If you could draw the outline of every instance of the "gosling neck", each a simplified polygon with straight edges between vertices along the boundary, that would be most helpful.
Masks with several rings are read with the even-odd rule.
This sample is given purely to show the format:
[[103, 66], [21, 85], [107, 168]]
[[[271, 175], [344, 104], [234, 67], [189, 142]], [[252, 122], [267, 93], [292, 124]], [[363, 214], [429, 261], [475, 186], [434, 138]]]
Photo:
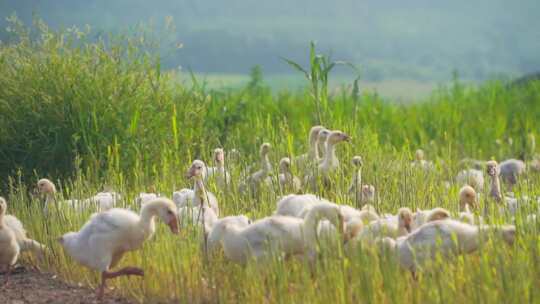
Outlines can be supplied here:
[[150, 236], [154, 233], [155, 229], [155, 217], [158, 213], [158, 202], [150, 202], [142, 206], [139, 225], [146, 237]]
[[318, 159], [319, 155], [318, 142], [318, 140], [317, 136], [311, 136], [310, 139], [310, 143], [309, 141], [310, 148], [308, 152], [310, 159]]
[[264, 152], [266, 153], [261, 153], [261, 167], [263, 171], [267, 174], [271, 172], [271, 164], [268, 157], [268, 153]]
[[326, 149], [327, 145], [326, 141], [322, 141], [319, 139], [317, 139], [317, 158], [320, 159], [324, 160], [326, 156]]
[[354, 182], [358, 189], [361, 189], [362, 185], [361, 183], [362, 177], [362, 167], [360, 166], [358, 166], [356, 173], [354, 177]]
[[312, 209], [308, 212], [304, 221], [304, 226], [302, 230], [304, 237], [305, 240], [309, 247], [314, 247], [317, 241], [317, 226], [321, 218], [320, 212], [315, 208], [313, 209]]
[[323, 158], [322, 166], [325, 168], [330, 168], [334, 166], [337, 159], [335, 153], [335, 144], [330, 142], [326, 142], [325, 149], [324, 160]]
[[498, 202], [502, 201], [502, 194], [500, 184], [500, 180], [498, 175], [496, 174], [494, 175], [490, 175], [491, 180], [490, 187], [490, 195], [494, 200]]
[[224, 160], [216, 160], [215, 163], [216, 165], [216, 169], [217, 167], [219, 171], [223, 171], [225, 167], [224, 162]]
[[207, 196], [206, 191], [202, 178], [197, 177], [195, 178], [194, 189], [195, 194], [200, 200], [201, 204], [202, 204], [206, 203], [207, 199], [206, 200]]

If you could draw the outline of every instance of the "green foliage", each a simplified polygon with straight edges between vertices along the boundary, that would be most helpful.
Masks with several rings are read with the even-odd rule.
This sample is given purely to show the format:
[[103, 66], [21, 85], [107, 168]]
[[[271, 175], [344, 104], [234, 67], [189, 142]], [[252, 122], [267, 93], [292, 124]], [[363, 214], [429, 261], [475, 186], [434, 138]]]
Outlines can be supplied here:
[[[305, 152], [307, 133], [316, 120], [317, 107], [310, 92], [271, 92], [262, 82], [259, 70], [253, 69], [251, 86], [238, 90], [209, 91], [194, 76], [192, 88], [176, 83], [176, 75], [162, 70], [159, 59], [144, 51], [147, 47], [139, 37], [116, 37], [98, 42], [84, 40], [88, 33], [74, 29], [55, 33], [38, 21], [36, 29], [26, 29], [14, 20], [13, 29], [18, 34], [16, 43], [0, 45], [0, 165], [3, 181], [10, 212], [20, 218], [32, 236], [52, 249], [44, 260], [26, 260], [71, 282], [96, 285], [98, 277], [70, 259], [57, 241], [62, 234], [79, 229], [96, 209], [78, 212], [61, 205], [62, 200], [87, 198], [107, 185], [123, 195], [119, 206], [139, 210], [133, 200], [139, 192], [151, 190], [167, 196], [174, 190], [190, 186], [183, 173], [195, 157], [210, 161], [214, 147], [239, 150], [238, 155], [228, 155], [226, 165], [231, 175], [231, 189], [219, 189], [211, 178], [207, 186], [218, 198], [222, 215], [245, 214], [254, 219], [270, 215], [283, 191], [265, 187], [253, 198], [238, 193], [238, 184], [245, 179], [248, 164], [256, 162], [258, 146], [265, 141], [272, 143], [271, 161], [274, 165], [283, 156], [294, 156]], [[537, 208], [527, 205], [517, 216], [518, 240], [513, 247], [503, 246], [494, 240], [486, 243], [478, 253], [446, 260], [439, 257], [423, 268], [417, 281], [399, 267], [394, 257], [370, 248], [346, 248], [321, 242], [317, 260], [312, 263], [299, 259], [279, 259], [242, 266], [229, 263], [221, 254], [206, 260], [201, 244], [202, 236], [194, 227], [183, 227], [181, 236], [171, 236], [160, 223], [156, 236], [139, 251], [125, 255], [119, 266], [135, 265], [145, 268], [146, 277], [114, 280], [116, 291], [139, 302], [206, 303], [210, 302], [241, 303], [281, 302], [286, 303], [455, 303], [485, 302], [521, 303], [537, 301], [540, 275], [538, 225], [523, 225], [524, 217]], [[348, 164], [354, 154], [364, 158], [363, 180], [374, 185], [379, 193], [374, 206], [381, 212], [395, 212], [401, 206], [428, 208], [438, 206], [457, 212], [457, 193], [460, 185], [442, 186], [452, 180], [458, 168], [457, 160], [464, 156], [501, 159], [522, 154], [527, 157], [535, 152], [530, 143], [540, 117], [540, 82], [512, 88], [496, 81], [475, 88], [455, 81], [451, 87], [438, 89], [428, 100], [408, 105], [395, 104], [381, 99], [375, 94], [361, 94], [356, 80], [351, 94], [327, 94], [324, 88], [332, 63], [311, 55], [317, 69], [305, 73], [317, 80], [315, 92], [328, 97], [324, 108], [325, 127], [344, 130], [353, 137], [351, 144], [340, 144], [337, 152], [343, 168], [331, 177], [335, 182], [334, 188], [324, 192], [325, 197], [340, 204], [353, 204], [347, 191], [353, 171]], [[35, 183], [35, 175], [51, 177], [58, 185], [58, 205], [50, 216], [44, 217], [41, 202], [30, 195], [28, 186]], [[420, 146], [435, 163], [434, 171], [414, 170], [410, 165], [411, 153]], [[516, 196], [539, 194], [540, 177], [531, 173], [516, 189]], [[496, 223], [509, 222], [509, 217], [493, 216], [486, 220]], [[482, 199], [482, 207], [492, 202]]]
[[[348, 64], [340, 61], [331, 61], [330, 55], [316, 54], [316, 47], [314, 42], [310, 42], [309, 70], [304, 69], [301, 65], [289, 59], [283, 58], [283, 60], [296, 70], [304, 74], [305, 78], [309, 81], [311, 94], [313, 100], [317, 109], [317, 124], [324, 124], [323, 116], [328, 110], [328, 92], [329, 74], [337, 64]], [[357, 87], [358, 78], [354, 82]]]
[[[205, 84], [195, 81], [191, 89], [176, 83], [173, 73], [162, 71], [159, 58], [147, 53], [148, 46], [141, 37], [115, 37], [97, 42], [87, 42], [87, 33], [74, 28], [60, 32], [52, 31], [39, 21], [33, 29], [27, 29], [15, 20], [11, 27], [18, 35], [17, 42], [0, 46], [0, 171], [4, 175], [12, 175], [20, 168], [28, 177], [35, 171], [40, 175], [67, 176], [72, 175], [75, 157], [80, 156], [83, 167], [93, 171], [96, 177], [106, 177], [109, 169], [119, 170], [130, 176], [129, 172], [138, 171], [152, 176], [153, 168], [171, 162], [177, 165], [197, 157], [206, 158], [213, 146], [234, 147], [251, 155], [262, 141], [269, 141], [280, 147], [286, 144], [281, 132], [288, 132], [293, 145], [286, 150], [286, 154], [300, 154], [304, 148], [304, 139], [310, 126], [323, 118], [328, 127], [344, 129], [357, 137], [360, 146], [365, 132], [377, 134], [377, 145], [389, 150], [429, 145], [454, 157], [469, 156], [480, 157], [522, 155], [527, 133], [536, 134], [535, 123], [540, 115], [538, 84], [533, 83], [523, 88], [508, 88], [500, 83], [490, 83], [477, 88], [456, 82], [452, 87], [438, 89], [427, 101], [405, 106], [381, 100], [377, 95], [365, 93], [359, 97], [358, 82], [351, 96], [340, 94], [327, 96], [328, 73], [334, 65], [326, 56], [316, 55], [312, 45], [310, 71], [297, 66], [311, 81], [311, 93], [281, 91], [276, 95], [263, 85], [258, 68], [253, 70], [252, 81], [245, 90], [206, 91]], [[496, 139], [513, 138], [513, 145], [502, 151], [494, 144]]]

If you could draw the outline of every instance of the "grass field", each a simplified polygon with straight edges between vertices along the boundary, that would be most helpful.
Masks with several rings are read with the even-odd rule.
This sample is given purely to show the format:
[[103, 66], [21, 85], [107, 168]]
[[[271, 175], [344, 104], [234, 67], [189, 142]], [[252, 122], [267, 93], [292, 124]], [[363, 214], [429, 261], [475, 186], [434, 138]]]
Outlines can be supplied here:
[[[209, 161], [214, 147], [240, 150], [239, 159], [227, 159], [233, 186], [230, 191], [220, 191], [212, 181], [207, 186], [218, 198], [223, 215], [244, 214], [254, 219], [270, 215], [281, 192], [265, 188], [254, 198], [237, 193], [237, 185], [245, 179], [246, 168], [257, 161], [257, 150], [262, 142], [272, 143], [271, 160], [275, 174], [280, 157], [305, 154], [308, 128], [319, 122], [332, 129], [341, 129], [352, 136], [352, 143], [340, 145], [337, 152], [343, 166], [334, 176], [336, 187], [323, 193], [326, 198], [340, 204], [353, 204], [347, 190], [353, 171], [349, 164], [354, 154], [364, 157], [363, 181], [375, 185], [378, 193], [376, 207], [379, 212], [395, 213], [399, 207], [422, 208], [441, 206], [456, 214], [458, 185], [454, 181], [462, 157], [500, 160], [511, 157], [530, 159], [537, 150], [530, 138], [537, 136], [540, 114], [540, 82], [514, 88], [498, 81], [472, 87], [456, 81], [425, 96], [424, 101], [407, 104], [392, 103], [366, 91], [359, 96], [343, 93], [322, 100], [320, 117], [315, 114], [317, 105], [307, 90], [272, 90], [266, 84], [255, 81], [231, 90], [211, 90], [198, 84], [182, 85], [175, 76], [162, 70], [156, 57], [141, 49], [138, 38], [121, 38], [120, 42], [88, 43], [81, 32], [54, 33], [42, 25], [36, 35], [19, 28], [19, 42], [0, 45], [0, 171], [3, 177], [1, 195], [7, 198], [10, 212], [19, 217], [32, 237], [52, 248], [45, 262], [24, 258], [68, 281], [95, 286], [99, 276], [77, 264], [66, 255], [56, 240], [66, 232], [79, 230], [94, 210], [79, 212], [61, 207], [44, 217], [41, 202], [29, 194], [39, 177], [47, 177], [57, 183], [60, 199], [89, 197], [108, 185], [124, 196], [121, 206], [139, 210], [134, 200], [139, 192], [155, 191], [169, 197], [174, 190], [192, 186], [183, 176], [194, 158]], [[231, 263], [221, 255], [206, 260], [200, 246], [201, 236], [195, 228], [184, 228], [179, 236], [174, 236], [159, 222], [157, 234], [138, 251], [128, 254], [120, 264], [144, 267], [146, 278], [117, 279], [112, 283], [117, 292], [140, 302], [153, 303], [454, 303], [540, 303], [540, 240], [537, 225], [525, 224], [523, 220], [529, 213], [537, 212], [538, 206], [531, 204], [523, 207], [515, 218], [519, 237], [512, 247], [490, 240], [475, 253], [450, 259], [437, 259], [423, 268], [415, 281], [393, 258], [372, 248], [321, 245], [314, 265], [302, 259], [283, 260], [279, 258], [243, 266]], [[521, 179], [514, 191], [516, 195], [540, 196], [540, 177], [532, 172]], [[414, 170], [410, 165], [416, 148], [423, 148], [436, 167], [433, 171]], [[497, 224], [512, 222], [510, 217], [492, 214], [486, 221]], [[405, 87], [417, 93], [424, 87], [400, 82], [388, 86]], [[484, 191], [481, 206], [493, 204]]]
[[[428, 97], [437, 87], [445, 84], [441, 83], [403, 79], [386, 79], [379, 81], [361, 81], [360, 86], [362, 91], [372, 93], [376, 92], [383, 98], [393, 101], [406, 102], [422, 100]], [[249, 75], [245, 74], [194, 73], [196, 77], [199, 81], [206, 83], [207, 89], [238, 89], [244, 87], [249, 83], [250, 79]], [[289, 74], [274, 74], [264, 75], [264, 83], [270, 87], [273, 91], [288, 90], [296, 91], [305, 88], [307, 84], [306, 80], [301, 77], [301, 75], [291, 73]], [[334, 91], [351, 85], [354, 76], [350, 75], [338, 75], [332, 76], [330, 84]], [[179, 77], [181, 82], [188, 86], [192, 84], [190, 75], [182, 73]]]

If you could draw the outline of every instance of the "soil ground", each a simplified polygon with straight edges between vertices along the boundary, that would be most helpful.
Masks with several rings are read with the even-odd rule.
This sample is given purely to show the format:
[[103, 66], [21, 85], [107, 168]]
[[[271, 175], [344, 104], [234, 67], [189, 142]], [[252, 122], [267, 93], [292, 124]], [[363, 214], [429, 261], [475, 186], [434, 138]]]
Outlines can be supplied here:
[[4, 274], [0, 274], [0, 303], [5, 304], [61, 304], [72, 304], [70, 303], [81, 304], [99, 303], [106, 304], [124, 304], [133, 303], [132, 301], [116, 296], [110, 291], [107, 293], [102, 301], [98, 301], [94, 290], [88, 288], [70, 285], [60, 280], [54, 274], [37, 272], [27, 267], [17, 267], [11, 275], [9, 285], [5, 287], [1, 287], [5, 278]]

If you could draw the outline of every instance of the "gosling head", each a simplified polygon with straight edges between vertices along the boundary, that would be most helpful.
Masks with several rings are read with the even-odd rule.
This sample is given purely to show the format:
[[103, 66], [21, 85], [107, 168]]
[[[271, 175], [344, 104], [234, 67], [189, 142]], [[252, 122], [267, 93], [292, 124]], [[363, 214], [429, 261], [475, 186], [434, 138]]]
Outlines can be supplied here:
[[270, 143], [263, 143], [260, 147], [260, 155], [262, 156], [266, 155], [270, 152], [271, 148], [271, 147]]
[[361, 232], [364, 226], [362, 219], [355, 217], [353, 217], [353, 218], [346, 222], [345, 223], [345, 233], [344, 237], [346, 242], [352, 239]]
[[363, 166], [363, 160], [361, 156], [355, 156], [352, 158], [352, 162], [355, 167], [360, 168]]
[[488, 175], [488, 176], [493, 177], [497, 176], [500, 174], [500, 170], [498, 166], [498, 164], [495, 160], [491, 160], [486, 163], [486, 171]]
[[433, 209], [432, 209], [428, 216], [426, 218], [426, 222], [429, 222], [438, 220], [442, 220], [450, 218], [451, 216], [449, 211], [443, 208], [438, 207]]
[[317, 137], [317, 139], [319, 143], [323, 143], [326, 142], [327, 139], [331, 132], [331, 131], [325, 128], [323, 128], [318, 132]]
[[42, 178], [44, 179], [40, 179], [37, 184], [38, 190], [40, 194], [54, 194], [56, 193], [56, 189], [54, 183], [49, 180], [50, 179]]
[[318, 125], [317, 126], [313, 126], [310, 130], [309, 135], [309, 139], [310, 143], [315, 143], [319, 134], [319, 132], [325, 127]]
[[343, 132], [338, 130], [331, 132], [327, 139], [327, 143], [334, 144], [345, 141], [349, 142], [351, 140], [350, 136]]
[[290, 172], [291, 162], [290, 158], [286, 157], [285, 157], [281, 159], [279, 164], [280, 172], [281, 173], [285, 174]]
[[214, 161], [218, 164], [223, 164], [224, 162], [225, 154], [223, 149], [221, 148], [216, 148], [214, 151]]
[[465, 210], [467, 204], [471, 207], [475, 207], [476, 205], [477, 196], [476, 192], [473, 187], [469, 186], [470, 185], [465, 185], [460, 189], [459, 194], [459, 198], [460, 210]]
[[314, 214], [318, 218], [324, 218], [330, 221], [336, 228], [338, 232], [342, 234], [345, 232], [344, 227], [344, 217], [338, 205], [323, 202], [316, 205], [309, 211], [306, 217], [311, 217], [310, 213]]
[[189, 178], [202, 179], [204, 175], [205, 169], [206, 167], [204, 162], [200, 160], [194, 160], [191, 166], [187, 172], [185, 177]]
[[399, 226], [405, 228], [410, 234], [411, 229], [411, 225], [413, 221], [413, 214], [410, 209], [405, 207], [406, 208], [400, 208], [398, 212], [398, 220]]
[[423, 150], [421, 149], [417, 149], [415, 153], [415, 157], [416, 161], [420, 161], [424, 160], [425, 155]]
[[169, 227], [172, 233], [178, 234], [179, 230], [178, 225], [178, 221], [177, 208], [173, 201], [166, 198], [160, 197], [148, 202], [147, 206], [155, 206], [158, 211], [159, 216]]
[[363, 200], [372, 202], [375, 198], [375, 187], [372, 185], [363, 185], [362, 188], [362, 194]]

